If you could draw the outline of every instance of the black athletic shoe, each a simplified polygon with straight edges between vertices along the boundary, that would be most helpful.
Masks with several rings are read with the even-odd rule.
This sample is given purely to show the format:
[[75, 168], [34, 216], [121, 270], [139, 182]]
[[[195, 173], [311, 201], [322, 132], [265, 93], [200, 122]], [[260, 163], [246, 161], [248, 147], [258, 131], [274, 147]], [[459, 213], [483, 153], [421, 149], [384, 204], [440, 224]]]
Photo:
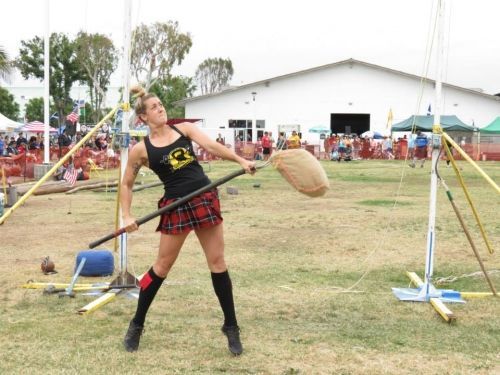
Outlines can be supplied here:
[[144, 326], [137, 325], [133, 320], [130, 323], [129, 327], [124, 339], [124, 345], [125, 349], [129, 352], [133, 352], [138, 350], [140, 338], [142, 333], [143, 333], [144, 327]]
[[223, 325], [221, 329], [222, 331], [226, 336], [228, 340], [228, 348], [231, 353], [236, 356], [242, 354], [243, 350], [242, 345], [240, 339], [240, 330], [238, 326], [227, 326]]

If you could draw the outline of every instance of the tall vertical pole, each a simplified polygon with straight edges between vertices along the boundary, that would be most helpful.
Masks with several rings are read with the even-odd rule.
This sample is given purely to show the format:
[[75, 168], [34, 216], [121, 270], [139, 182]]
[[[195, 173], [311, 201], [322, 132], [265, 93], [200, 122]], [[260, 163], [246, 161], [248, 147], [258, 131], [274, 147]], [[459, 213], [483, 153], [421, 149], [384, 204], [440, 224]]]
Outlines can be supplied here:
[[257, 141], [257, 123], [256, 104], [256, 98], [257, 92], [252, 92], [253, 108], [253, 112], [252, 131], [252, 143], [256, 143]]
[[44, 125], [44, 163], [46, 164], [50, 163], [50, 147], [49, 136], [50, 108], [49, 104], [50, 96], [50, 87], [49, 83], [50, 77], [50, 0], [45, 0], [45, 26], [44, 49]]
[[436, 171], [441, 143], [441, 132], [440, 121], [442, 101], [441, 99], [442, 83], [442, 64], [444, 60], [444, 35], [444, 0], [438, 0], [438, 31], [436, 69], [437, 67], [437, 75], [435, 83], [435, 107], [432, 142], [431, 177], [430, 188], [429, 211], [427, 242], [427, 250], [425, 270], [425, 280], [420, 295], [427, 301], [436, 296], [436, 291], [432, 284], [433, 268], [436, 238], [435, 237], [435, 226], [436, 210], [437, 190], [438, 180]]
[[[123, 63], [122, 71], [123, 89], [123, 102], [125, 105], [122, 118], [122, 130], [121, 128], [122, 137], [120, 165], [121, 171], [121, 179], [125, 175], [125, 171], [128, 160], [128, 137], [130, 113], [128, 106], [130, 97], [129, 93], [130, 79], [129, 71], [130, 67], [131, 24], [131, 0], [125, 0], [124, 5], [124, 16]], [[120, 238], [120, 248], [119, 252], [120, 256], [120, 262], [119, 267], [120, 275], [123, 276], [127, 273], [127, 233], [123, 233]], [[119, 218], [119, 226], [123, 227], [122, 211], [120, 207]]]

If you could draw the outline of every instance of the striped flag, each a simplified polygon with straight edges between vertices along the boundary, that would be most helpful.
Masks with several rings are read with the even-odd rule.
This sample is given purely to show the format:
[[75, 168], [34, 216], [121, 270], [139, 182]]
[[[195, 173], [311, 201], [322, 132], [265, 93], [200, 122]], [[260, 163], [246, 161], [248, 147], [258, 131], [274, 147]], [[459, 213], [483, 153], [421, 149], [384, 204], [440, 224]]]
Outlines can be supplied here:
[[66, 120], [67, 120], [73, 123], [77, 122], [79, 118], [79, 114], [74, 112], [71, 113], [66, 116]]
[[79, 120], [79, 116], [78, 111], [79, 107], [78, 102], [76, 102], [71, 113], [66, 116], [66, 120], [71, 121], [69, 122], [75, 123]]
[[69, 166], [66, 170], [63, 177], [65, 180], [71, 184], [71, 186], [74, 186], [76, 182], [78, 174], [77, 170], [72, 166]]

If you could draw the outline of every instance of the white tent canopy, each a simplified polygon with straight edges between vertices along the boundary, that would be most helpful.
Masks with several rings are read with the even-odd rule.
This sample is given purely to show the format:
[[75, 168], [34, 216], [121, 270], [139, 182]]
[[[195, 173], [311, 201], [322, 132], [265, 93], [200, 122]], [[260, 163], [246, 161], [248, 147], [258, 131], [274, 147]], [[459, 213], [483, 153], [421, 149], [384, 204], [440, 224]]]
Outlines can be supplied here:
[[[39, 121], [35, 121], [28, 123], [23, 125], [23, 126], [20, 130], [24, 132], [33, 133], [43, 133], [45, 129], [45, 124]], [[54, 128], [49, 126], [49, 132], [54, 133], [58, 130]]]
[[2, 114], [0, 112], [0, 132], [13, 132], [18, 130], [22, 127], [25, 125], [21, 123], [19, 123], [8, 118]]

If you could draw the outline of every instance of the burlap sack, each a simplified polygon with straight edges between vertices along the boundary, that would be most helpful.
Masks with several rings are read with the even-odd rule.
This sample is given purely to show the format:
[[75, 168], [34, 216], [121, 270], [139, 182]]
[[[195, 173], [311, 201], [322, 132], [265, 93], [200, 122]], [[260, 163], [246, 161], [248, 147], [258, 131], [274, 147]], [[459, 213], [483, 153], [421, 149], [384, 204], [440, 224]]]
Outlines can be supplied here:
[[329, 181], [323, 168], [316, 158], [309, 152], [303, 149], [294, 149], [292, 150], [284, 150], [273, 153], [270, 159], [271, 163], [292, 186], [298, 191], [311, 197], [323, 196], [330, 186]]

